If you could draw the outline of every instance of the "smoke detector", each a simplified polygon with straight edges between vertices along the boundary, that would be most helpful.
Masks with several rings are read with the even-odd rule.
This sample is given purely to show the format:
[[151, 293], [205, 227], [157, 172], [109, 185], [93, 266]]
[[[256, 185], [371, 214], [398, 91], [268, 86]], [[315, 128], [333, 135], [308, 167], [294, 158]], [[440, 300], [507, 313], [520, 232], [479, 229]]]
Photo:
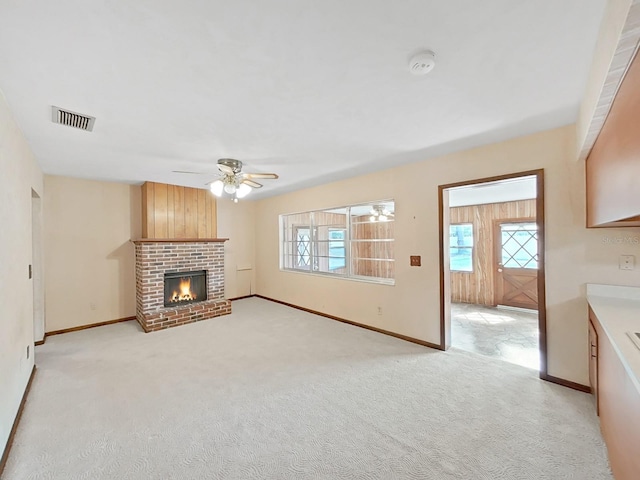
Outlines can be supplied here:
[[424, 75], [430, 72], [435, 66], [435, 53], [431, 51], [425, 51], [419, 53], [415, 55], [410, 59], [409, 66], [409, 70], [412, 74], [417, 75]]

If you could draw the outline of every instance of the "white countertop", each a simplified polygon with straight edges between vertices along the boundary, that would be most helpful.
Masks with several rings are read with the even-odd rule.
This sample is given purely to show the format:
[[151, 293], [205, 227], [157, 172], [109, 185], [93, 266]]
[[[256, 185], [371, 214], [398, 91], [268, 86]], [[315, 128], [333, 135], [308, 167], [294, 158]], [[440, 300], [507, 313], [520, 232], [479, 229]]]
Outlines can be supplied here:
[[587, 284], [587, 299], [589, 304], [620, 358], [632, 381], [640, 393], [640, 351], [628, 336], [626, 332], [640, 332], [640, 287], [626, 287], [606, 285]]

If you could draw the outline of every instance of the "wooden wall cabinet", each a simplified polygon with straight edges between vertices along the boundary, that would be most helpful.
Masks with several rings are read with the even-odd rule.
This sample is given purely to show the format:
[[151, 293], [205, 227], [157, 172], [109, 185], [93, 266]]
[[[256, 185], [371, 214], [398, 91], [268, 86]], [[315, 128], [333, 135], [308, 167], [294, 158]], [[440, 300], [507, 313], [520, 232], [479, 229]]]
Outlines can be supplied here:
[[597, 371], [595, 387], [597, 392], [601, 431], [607, 446], [611, 468], [615, 478], [619, 480], [635, 480], [640, 478], [640, 394], [637, 389], [612, 343], [595, 314], [590, 308], [589, 313], [591, 324], [597, 337]]
[[151, 182], [147, 182], [142, 185], [142, 238], [159, 239], [174, 239], [217, 238], [217, 215], [216, 200], [212, 193], [206, 190]]
[[637, 191], [640, 186], [640, 122], [640, 61], [636, 55], [618, 91], [609, 114], [594, 146], [586, 161], [587, 217], [587, 227], [603, 227], [640, 226], [640, 196]]

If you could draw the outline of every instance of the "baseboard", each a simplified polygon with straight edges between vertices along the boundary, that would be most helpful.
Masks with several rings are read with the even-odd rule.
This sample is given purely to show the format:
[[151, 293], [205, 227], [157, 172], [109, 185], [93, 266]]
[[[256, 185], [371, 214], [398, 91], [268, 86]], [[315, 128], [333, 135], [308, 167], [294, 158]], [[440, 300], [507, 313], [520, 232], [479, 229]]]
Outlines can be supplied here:
[[[339, 317], [296, 305], [257, 294], [245, 296], [230, 299], [230, 301], [253, 297], [257, 297], [293, 308], [334, 320], [390, 336], [431, 348], [441, 350], [445, 350], [439, 345], [435, 344], [400, 334], [381, 329], [356, 322]], [[540, 375], [541, 379], [563, 386], [583, 392], [587, 393], [591, 393], [591, 387], [549, 375]]]
[[547, 381], [563, 386], [583, 392], [587, 393], [591, 393], [591, 387], [557, 377], [552, 376], [548, 375], [541, 375], [540, 378]]
[[406, 341], [434, 349], [443, 350], [441, 346], [436, 344], [393, 332], [381, 329], [356, 322], [332, 315], [310, 309], [286, 302], [274, 299], [257, 294], [253, 296], [260, 298], [310, 313], [358, 327], [394, 337]]
[[45, 339], [41, 342], [44, 343], [47, 337], [51, 336], [56, 335], [78, 331], [97, 327], [119, 323], [134, 320], [137, 318], [134, 316], [130, 316], [112, 320], [111, 320], [85, 325], [58, 330], [45, 333]]
[[6, 444], [1, 458], [0, 459], [0, 476], [1, 478], [13, 443], [13, 442], [24, 408], [36, 371], [36, 366], [34, 365], [27, 385], [23, 394], [22, 399]]
[[246, 295], [232, 298], [228, 299], [230, 301], [234, 301], [249, 298], [257, 296], [256, 294], [249, 294], [251, 295]]

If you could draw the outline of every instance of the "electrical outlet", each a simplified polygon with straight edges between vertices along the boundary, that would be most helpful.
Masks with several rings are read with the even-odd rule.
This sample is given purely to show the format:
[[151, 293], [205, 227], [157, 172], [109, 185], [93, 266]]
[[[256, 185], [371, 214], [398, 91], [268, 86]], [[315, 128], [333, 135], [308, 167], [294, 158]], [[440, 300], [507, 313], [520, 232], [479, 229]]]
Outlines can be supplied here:
[[421, 256], [410, 256], [410, 266], [421, 266]]
[[633, 255], [620, 255], [619, 260], [619, 269], [622, 270], [634, 270], [635, 268], [635, 256]]
[[92, 310], [96, 310], [96, 304], [92, 302], [90, 304], [90, 309]]
[[383, 307], [379, 306], [378, 305], [377, 310], [378, 315], [382, 315], [382, 308]]

